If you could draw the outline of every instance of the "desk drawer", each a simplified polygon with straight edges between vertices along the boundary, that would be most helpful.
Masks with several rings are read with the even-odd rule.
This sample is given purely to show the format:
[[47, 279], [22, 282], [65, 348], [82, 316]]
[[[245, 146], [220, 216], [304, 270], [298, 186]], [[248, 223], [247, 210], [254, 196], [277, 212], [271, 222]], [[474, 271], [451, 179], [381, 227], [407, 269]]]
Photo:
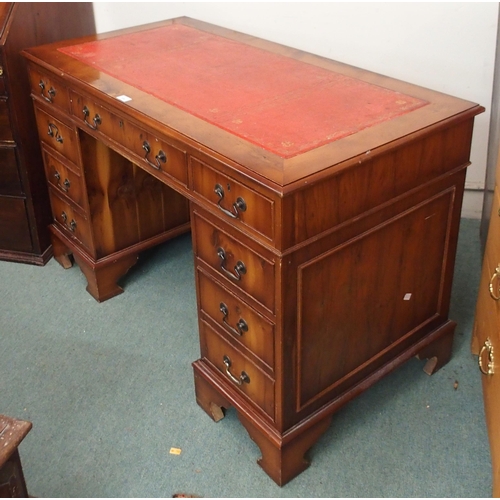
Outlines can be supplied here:
[[259, 407], [267, 413], [272, 418], [274, 418], [274, 380], [263, 372], [250, 360], [235, 349], [211, 328], [206, 322], [202, 320], [200, 326], [201, 355], [207, 359], [227, 378], [234, 388], [244, 394]]
[[195, 233], [195, 250], [197, 257], [215, 271], [226, 283], [230, 283], [245, 292], [260, 303], [268, 310], [274, 313], [275, 303], [275, 265], [273, 260], [249, 248], [240, 234], [232, 236], [210, 222], [194, 210], [192, 223]]
[[30, 68], [30, 77], [31, 91], [33, 96], [43, 100], [47, 104], [65, 111], [69, 111], [69, 105], [68, 92], [66, 87], [59, 79], [32, 66]]
[[54, 219], [59, 226], [63, 229], [65, 233], [69, 238], [73, 239], [82, 244], [91, 252], [93, 247], [92, 243], [91, 228], [88, 219], [70, 204], [58, 196], [54, 189], [49, 189], [50, 198]]
[[13, 137], [11, 127], [9, 112], [7, 99], [3, 98], [0, 98], [0, 141], [13, 142]]
[[495, 311], [496, 318], [495, 323], [500, 326], [500, 193], [497, 185], [495, 187], [493, 202], [492, 207], [486, 247], [483, 259], [483, 266], [481, 288], [480, 295], [483, 293], [485, 297], [484, 302], [488, 302], [488, 307]]
[[84, 211], [84, 187], [82, 179], [78, 172], [79, 169], [76, 166], [71, 168], [67, 166], [62, 162], [57, 159], [43, 147], [43, 157], [47, 181], [55, 189], [59, 192], [67, 196]]
[[2, 59], [0, 57], [0, 95], [2, 96], [7, 95], [5, 81], [5, 67]]
[[33, 252], [33, 246], [30, 235], [30, 229], [28, 223], [26, 202], [24, 198], [18, 198], [10, 196], [0, 196], [0, 247], [4, 250], [9, 250], [21, 252]]
[[97, 104], [90, 100], [72, 91], [70, 92], [71, 112], [86, 128], [100, 134], [123, 147], [129, 155], [131, 154], [135, 157], [134, 162], [153, 171], [158, 171], [179, 181], [184, 185], [187, 185], [187, 156], [186, 152], [176, 147], [166, 137], [161, 137], [153, 132], [149, 132], [137, 126], [126, 119], [118, 116], [104, 107]]
[[487, 244], [487, 249], [492, 255], [492, 256], [500, 262], [500, 191], [497, 185], [496, 185], [494, 190], [494, 194], [492, 200], [492, 205], [491, 212], [490, 223], [488, 231]]
[[201, 310], [211, 318], [219, 327], [234, 343], [247, 349], [271, 370], [274, 368], [274, 325], [225, 288], [206, 275], [203, 270], [198, 269], [198, 277], [200, 304]]
[[12, 147], [6, 147], [4, 148], [0, 148], [0, 195], [22, 196], [24, 193], [18, 168], [16, 153], [16, 148]]
[[193, 191], [203, 197], [218, 214], [223, 214], [228, 221], [237, 221], [244, 225], [253, 229], [269, 240], [274, 240], [274, 202], [253, 190], [236, 181], [197, 159], [192, 157], [190, 161], [192, 173]]
[[59, 120], [53, 117], [40, 108], [36, 106], [35, 111], [38, 131], [40, 140], [47, 144], [74, 163], [79, 164], [79, 160], [78, 139], [76, 130], [66, 125]]

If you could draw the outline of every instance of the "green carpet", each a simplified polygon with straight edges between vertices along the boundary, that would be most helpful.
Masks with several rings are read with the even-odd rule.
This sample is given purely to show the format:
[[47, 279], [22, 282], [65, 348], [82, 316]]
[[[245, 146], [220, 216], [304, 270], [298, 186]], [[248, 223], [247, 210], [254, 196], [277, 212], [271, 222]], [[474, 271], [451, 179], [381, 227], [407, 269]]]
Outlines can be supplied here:
[[[179, 493], [208, 497], [487, 497], [491, 495], [491, 467], [483, 409], [480, 374], [469, 347], [480, 272], [479, 221], [462, 219], [450, 317], [458, 323], [451, 362], [430, 378], [422, 370], [424, 362], [413, 359], [336, 413], [330, 428], [311, 451], [312, 466], [281, 489], [255, 464], [260, 453], [232, 410], [216, 424], [195, 403], [191, 362], [199, 357], [192, 247], [188, 234], [147, 252], [124, 279], [125, 293], [99, 305], [85, 290], [86, 282], [77, 265], [66, 271], [52, 259], [44, 268], [0, 261], [0, 413], [33, 422], [33, 428], [19, 448], [30, 495], [41, 497], [170, 497]], [[169, 453], [171, 447], [182, 449], [180, 456]]]

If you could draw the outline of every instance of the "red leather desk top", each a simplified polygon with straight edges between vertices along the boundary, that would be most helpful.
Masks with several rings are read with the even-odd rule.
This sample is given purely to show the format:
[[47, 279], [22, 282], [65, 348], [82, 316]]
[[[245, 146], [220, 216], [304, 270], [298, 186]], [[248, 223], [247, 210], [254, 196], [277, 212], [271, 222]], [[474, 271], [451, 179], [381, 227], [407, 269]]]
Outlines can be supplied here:
[[289, 158], [427, 105], [426, 101], [229, 39], [180, 24], [174, 24], [148, 30], [60, 48], [60, 51], [86, 64], [284, 158]]

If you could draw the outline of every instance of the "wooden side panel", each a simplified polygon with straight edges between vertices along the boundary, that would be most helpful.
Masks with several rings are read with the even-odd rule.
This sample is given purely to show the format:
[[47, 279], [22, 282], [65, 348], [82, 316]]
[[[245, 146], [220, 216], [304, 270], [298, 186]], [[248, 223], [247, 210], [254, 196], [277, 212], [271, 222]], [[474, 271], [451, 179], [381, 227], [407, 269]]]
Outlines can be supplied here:
[[284, 235], [284, 249], [297, 244], [379, 206], [388, 200], [423, 185], [436, 177], [461, 166], [468, 166], [473, 123], [471, 119], [437, 133], [412, 142], [391, 152], [372, 159], [368, 153], [366, 159], [359, 166], [345, 170], [323, 182], [319, 182], [297, 192], [284, 200], [284, 226], [291, 229]]
[[448, 322], [449, 301], [455, 258], [465, 173], [464, 169], [449, 176], [445, 176], [360, 217], [287, 255], [282, 262], [281, 310], [290, 311], [278, 323], [276, 332], [277, 363], [283, 363], [278, 371], [284, 377], [277, 384], [277, 400], [282, 401], [282, 415], [277, 417], [284, 431], [342, 395], [344, 403], [355, 396], [352, 387], [362, 386], [364, 379], [401, 356], [417, 342]]
[[[448, 192], [406, 212], [326, 253], [303, 264], [298, 270], [299, 306], [298, 347], [299, 408], [303, 407], [327, 392], [333, 393], [338, 385], [404, 337], [411, 334], [441, 312], [440, 307], [441, 290], [445, 269], [443, 258], [449, 233], [450, 208], [453, 200], [452, 193]], [[331, 362], [335, 352], [335, 363]]]

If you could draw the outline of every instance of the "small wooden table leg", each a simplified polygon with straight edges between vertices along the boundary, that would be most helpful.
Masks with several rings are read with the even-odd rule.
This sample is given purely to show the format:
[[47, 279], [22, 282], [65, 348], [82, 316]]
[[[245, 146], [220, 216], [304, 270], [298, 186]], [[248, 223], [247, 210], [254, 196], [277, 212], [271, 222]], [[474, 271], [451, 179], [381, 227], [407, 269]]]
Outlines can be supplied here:
[[5, 498], [13, 498], [28, 497], [28, 493], [18, 450], [18, 447], [33, 425], [30, 422], [18, 420], [0, 414], [0, 497]]
[[208, 383], [200, 376], [194, 370], [195, 380], [195, 386], [196, 400], [199, 406], [216, 422], [220, 421], [225, 416], [224, 411], [232, 406], [227, 399], [226, 399]]
[[100, 262], [93, 264], [83, 258], [75, 252], [74, 258], [87, 280], [88, 284], [86, 289], [98, 302], [102, 302], [122, 293], [123, 289], [117, 284], [118, 280], [127, 273], [130, 268], [138, 261], [138, 254], [130, 254], [112, 261], [101, 264]]
[[431, 376], [446, 364], [447, 364], [451, 357], [452, 351], [453, 340], [456, 323], [450, 320], [441, 328], [446, 331], [437, 339], [425, 347], [417, 354], [417, 358], [422, 360], [427, 359], [428, 360], [424, 367], [424, 372]]
[[51, 239], [53, 250], [53, 255], [55, 259], [64, 269], [68, 269], [72, 267], [73, 263], [70, 256], [72, 252], [53, 232], [51, 235]]
[[316, 423], [303, 430], [296, 432], [292, 432], [291, 438], [286, 434], [282, 437], [278, 435], [274, 436], [264, 432], [242, 413], [238, 411], [238, 417], [252, 439], [260, 449], [262, 456], [257, 462], [263, 469], [279, 486], [283, 486], [307, 468], [309, 467], [311, 461], [307, 458], [306, 454], [329, 427], [332, 419], [332, 415], [327, 416]]
[[309, 466], [310, 462], [306, 456], [308, 451], [328, 428], [331, 422], [332, 414], [325, 416], [314, 423], [299, 425], [286, 432], [282, 435], [262, 420], [260, 425], [245, 413], [244, 407], [235, 400], [233, 404], [228, 393], [223, 393], [206, 380], [204, 376], [206, 369], [200, 361], [193, 363], [196, 397], [197, 402], [208, 415], [216, 422], [224, 417], [223, 408], [227, 409], [234, 405], [237, 412], [238, 417], [252, 439], [260, 449], [262, 456], [257, 462], [263, 469], [278, 485], [282, 486], [295, 477]]

